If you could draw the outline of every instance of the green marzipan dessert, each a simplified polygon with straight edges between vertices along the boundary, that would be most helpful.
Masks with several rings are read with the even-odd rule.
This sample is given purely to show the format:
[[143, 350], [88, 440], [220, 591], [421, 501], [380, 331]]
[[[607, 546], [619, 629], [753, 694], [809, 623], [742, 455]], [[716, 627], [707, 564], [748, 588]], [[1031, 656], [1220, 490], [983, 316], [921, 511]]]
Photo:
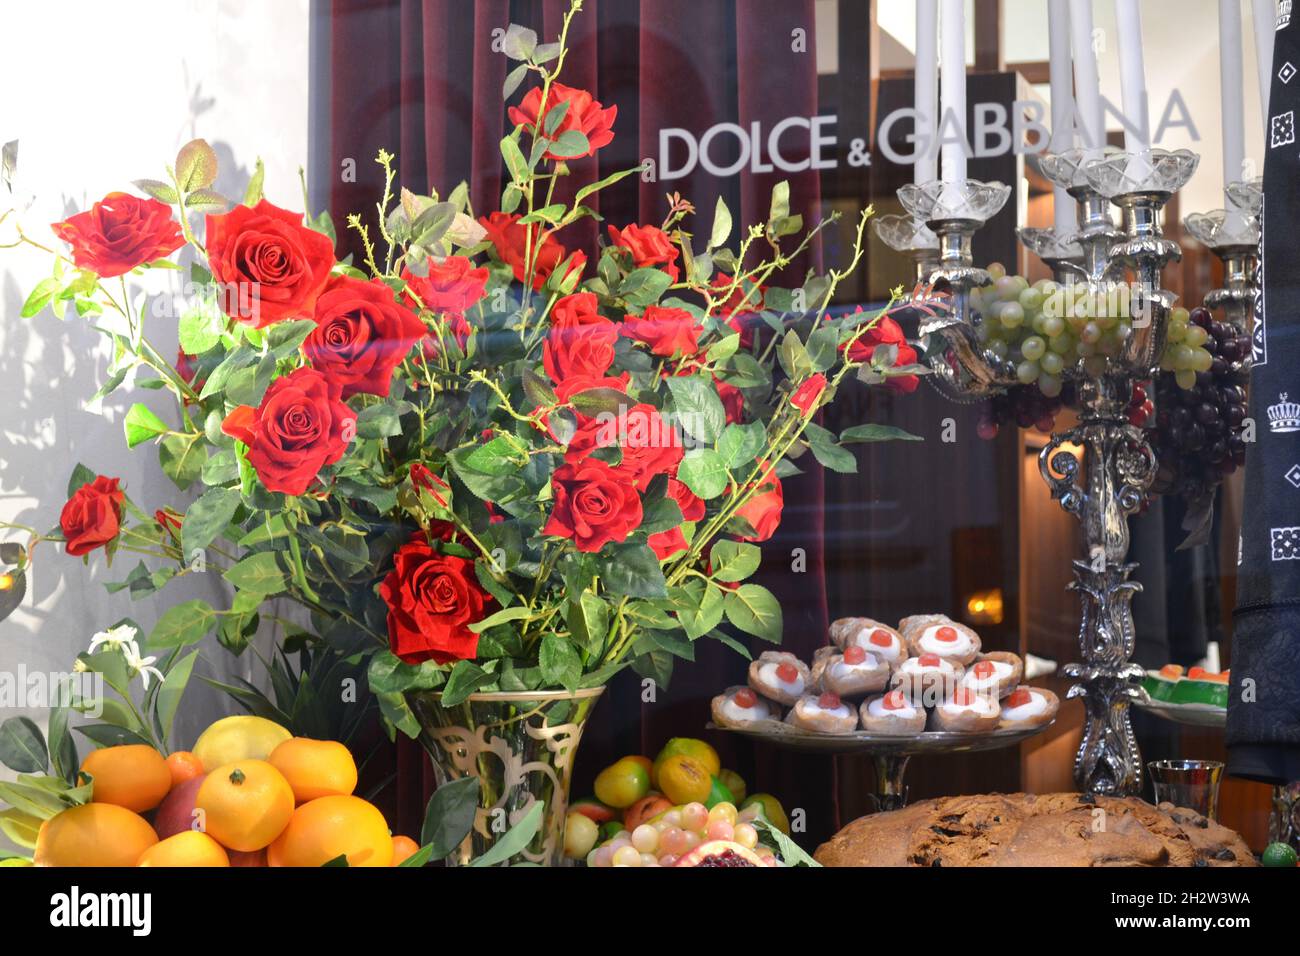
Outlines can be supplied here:
[[1172, 703], [1183, 704], [1206, 704], [1222, 708], [1227, 706], [1228, 687], [1223, 681], [1193, 679], [1184, 677], [1175, 684], [1168, 700]]
[[1170, 700], [1178, 681], [1164, 676], [1157, 671], [1148, 671], [1147, 675], [1143, 682], [1143, 686], [1152, 700], [1162, 701], [1166, 702]]

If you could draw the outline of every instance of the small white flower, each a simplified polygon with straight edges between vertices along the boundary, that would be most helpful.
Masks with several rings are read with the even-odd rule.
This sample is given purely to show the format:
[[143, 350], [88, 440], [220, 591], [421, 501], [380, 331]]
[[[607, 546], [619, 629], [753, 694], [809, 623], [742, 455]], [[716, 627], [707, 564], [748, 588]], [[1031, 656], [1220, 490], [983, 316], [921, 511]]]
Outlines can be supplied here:
[[129, 640], [122, 647], [122, 653], [133, 677], [138, 673], [141, 677], [143, 689], [148, 690], [150, 673], [156, 676], [160, 683], [165, 677], [158, 668], [152, 666], [157, 660], [157, 656], [142, 657], [138, 646], [134, 640]]
[[122, 645], [128, 642], [134, 644], [138, 634], [137, 630], [132, 626], [123, 624], [105, 631], [98, 632], [93, 636], [87, 652], [93, 654], [102, 645], [107, 650], [120, 650]]

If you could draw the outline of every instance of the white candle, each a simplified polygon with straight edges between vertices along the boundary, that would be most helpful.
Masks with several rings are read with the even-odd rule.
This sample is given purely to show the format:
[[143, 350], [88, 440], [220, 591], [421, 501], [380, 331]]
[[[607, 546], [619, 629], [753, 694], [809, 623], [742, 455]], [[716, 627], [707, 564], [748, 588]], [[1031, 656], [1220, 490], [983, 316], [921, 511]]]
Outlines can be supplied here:
[[914, 90], [914, 109], [916, 113], [917, 157], [914, 167], [914, 182], [918, 184], [934, 181], [938, 178], [935, 148], [937, 125], [936, 111], [938, 66], [937, 57], [938, 19], [937, 0], [917, 0]]
[[1070, 23], [1070, 40], [1072, 45], [1075, 86], [1081, 129], [1080, 133], [1089, 158], [1099, 157], [1105, 144], [1105, 127], [1100, 95], [1100, 83], [1096, 57], [1092, 46], [1093, 26], [1091, 0], [1074, 0], [1069, 3]]
[[1122, 108], [1126, 120], [1124, 132], [1126, 152], [1133, 153], [1150, 149], [1150, 133], [1147, 110], [1147, 97], [1143, 57], [1141, 23], [1138, 0], [1114, 0], [1117, 25], [1117, 44], [1120, 63]]
[[[1073, 146], [1073, 94], [1071, 84], [1069, 17], [1067, 0], [1049, 0], [1049, 64], [1052, 122], [1052, 138], [1049, 150], [1058, 154]], [[1075, 204], [1064, 187], [1056, 184], [1053, 191], [1055, 232], [1059, 238], [1076, 232], [1076, 217]]]
[[1225, 186], [1242, 178], [1244, 158], [1244, 140], [1243, 45], [1240, 0], [1219, 0], [1219, 54], [1220, 66], [1223, 179]]
[[1272, 75], [1273, 50], [1275, 33], [1276, 7], [1275, 0], [1253, 0], [1254, 37], [1259, 83], [1261, 114], [1266, 130], [1269, 123], [1268, 105]]
[[942, 176], [945, 183], [963, 182], [967, 177], [967, 159], [965, 149], [966, 101], [965, 48], [965, 0], [943, 0], [940, 24], [941, 38], [941, 109], [940, 132], [943, 137], [960, 141], [946, 142], [942, 147]]

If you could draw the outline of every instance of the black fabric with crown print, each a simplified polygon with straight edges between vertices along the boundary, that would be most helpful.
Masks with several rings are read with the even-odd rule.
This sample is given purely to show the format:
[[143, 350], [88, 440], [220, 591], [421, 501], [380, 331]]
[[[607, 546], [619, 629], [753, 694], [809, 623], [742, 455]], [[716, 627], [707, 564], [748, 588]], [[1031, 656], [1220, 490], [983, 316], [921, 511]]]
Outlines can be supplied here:
[[1291, 82], [1300, 63], [1300, 26], [1293, 22], [1292, 0], [1281, 0], [1275, 41], [1265, 158], [1262, 258], [1251, 377], [1250, 414], [1256, 425], [1256, 440], [1248, 445], [1242, 533], [1227, 729], [1230, 774], [1274, 782], [1300, 779], [1300, 245], [1295, 236], [1300, 217], [1300, 139], [1297, 134], [1297, 116], [1300, 112], [1300, 81]]

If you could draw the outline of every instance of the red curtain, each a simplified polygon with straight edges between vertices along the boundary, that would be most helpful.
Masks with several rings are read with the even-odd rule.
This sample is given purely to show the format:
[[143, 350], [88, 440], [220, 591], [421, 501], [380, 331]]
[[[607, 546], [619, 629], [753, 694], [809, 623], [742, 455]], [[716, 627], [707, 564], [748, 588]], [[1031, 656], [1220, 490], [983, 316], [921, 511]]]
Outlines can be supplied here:
[[[476, 211], [495, 209], [503, 182], [498, 142], [510, 129], [500, 93], [510, 62], [493, 48], [494, 34], [513, 22], [532, 27], [545, 39], [557, 37], [569, 0], [335, 0], [330, 11], [330, 209], [339, 224], [348, 212], [372, 212], [383, 181], [373, 158], [382, 146], [397, 154], [402, 184], [420, 192], [433, 188], [445, 195], [464, 179]], [[605, 106], [617, 105], [616, 139], [595, 157], [572, 164], [569, 191], [648, 158], [660, 160], [660, 130], [679, 127], [698, 137], [720, 122], [767, 131], [785, 117], [817, 115], [818, 100], [812, 0], [589, 0], [570, 31], [564, 83], [590, 90]], [[695, 664], [680, 663], [670, 687], [643, 703], [639, 677], [627, 671], [614, 681], [594, 713], [579, 755], [575, 792], [586, 793], [597, 770], [625, 752], [653, 753], [670, 735], [701, 736], [712, 696], [730, 683], [744, 683], [745, 661], [714, 642], [699, 642]], [[800, 460], [807, 473], [785, 482], [786, 516], [780, 532], [766, 547], [760, 579], [777, 593], [785, 608], [785, 646], [807, 659], [825, 640], [827, 617], [823, 554], [823, 475], [815, 462]], [[740, 224], [765, 220], [771, 189], [781, 179], [790, 179], [793, 210], [813, 224], [821, 215], [818, 173], [742, 172], [720, 180], [698, 165], [688, 177], [647, 183], [632, 177], [600, 195], [599, 210], [608, 224], [659, 223], [667, 210], [666, 193], [679, 192], [700, 210], [696, 232], [707, 232], [717, 197], [725, 198]], [[754, 747], [727, 734], [713, 734], [726, 764], [740, 771], [755, 789], [770, 791], [807, 814], [809, 846], [836, 830], [833, 762]], [[415, 833], [431, 778], [423, 754], [411, 745], [398, 748], [397, 821], [402, 832]], [[560, 235], [567, 246], [594, 253], [598, 225], [586, 220]], [[738, 158], [736, 137], [722, 136], [712, 154], [722, 167]], [[787, 156], [809, 155], [792, 133], [782, 140]], [[338, 174], [348, 159], [355, 160], [355, 182]], [[814, 250], [813, 260], [792, 268], [792, 285], [820, 254]]]

